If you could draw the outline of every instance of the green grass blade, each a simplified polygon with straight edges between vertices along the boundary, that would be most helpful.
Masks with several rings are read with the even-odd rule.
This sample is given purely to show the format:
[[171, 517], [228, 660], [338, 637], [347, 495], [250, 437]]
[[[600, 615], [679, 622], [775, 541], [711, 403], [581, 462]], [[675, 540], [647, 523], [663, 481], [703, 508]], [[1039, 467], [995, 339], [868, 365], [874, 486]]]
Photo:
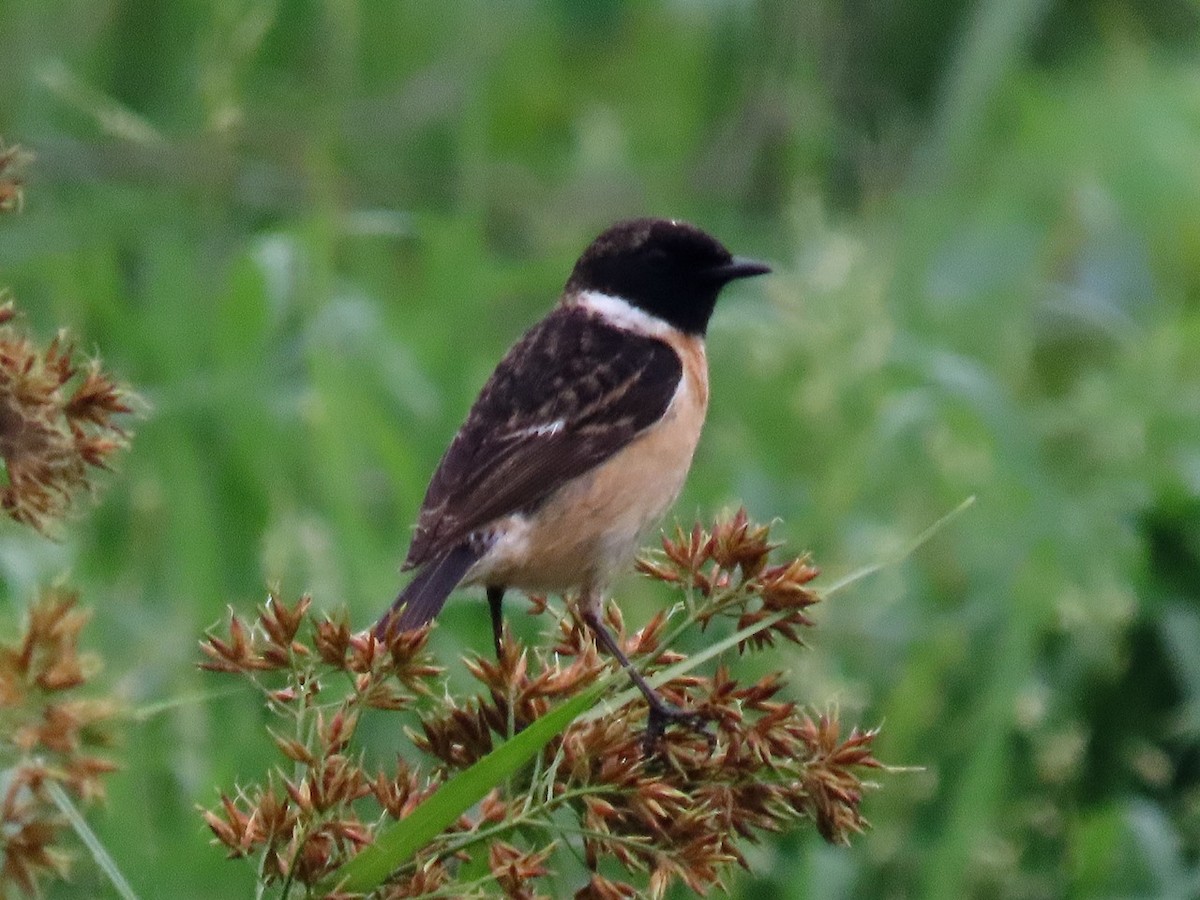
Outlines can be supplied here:
[[970, 495], [914, 537], [895, 555], [868, 565], [854, 571], [833, 583], [822, 587], [820, 592], [823, 597], [827, 597], [892, 565], [896, 565], [912, 555], [948, 524], [973, 506], [978, 498], [974, 495]]
[[88, 849], [98, 866], [108, 878], [119, 896], [126, 900], [138, 900], [136, 894], [101, 841], [87, 823], [78, 809], [60, 785], [48, 778], [44, 783], [46, 791], [60, 811], [67, 819], [76, 833]]
[[451, 778], [406, 818], [380, 833], [374, 844], [366, 848], [330, 877], [329, 884], [351, 893], [364, 893], [373, 889], [449, 826], [463, 813], [535, 756], [551, 738], [560, 733], [583, 712], [597, 702], [607, 684], [606, 679], [555, 708], [470, 767]]
[[127, 718], [131, 721], [139, 724], [144, 723], [157, 716], [184, 707], [203, 704], [215, 700], [247, 693], [246, 689], [241, 686], [231, 688], [194, 692], [143, 705], [132, 710], [127, 713]]

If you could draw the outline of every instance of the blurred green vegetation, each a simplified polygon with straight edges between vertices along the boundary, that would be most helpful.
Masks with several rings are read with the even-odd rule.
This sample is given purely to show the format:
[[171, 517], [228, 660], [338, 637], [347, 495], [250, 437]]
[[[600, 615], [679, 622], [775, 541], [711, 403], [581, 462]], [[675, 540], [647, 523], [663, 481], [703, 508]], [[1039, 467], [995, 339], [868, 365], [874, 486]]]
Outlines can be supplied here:
[[[55, 547], [12, 526], [0, 533], [0, 585], [14, 620], [38, 585], [68, 572], [97, 611], [91, 634], [111, 682], [135, 709], [178, 701], [130, 726], [107, 806], [93, 817], [98, 833], [143, 896], [249, 896], [254, 874], [215, 851], [193, 806], [268, 764], [263, 714], [250, 695], [195, 700], [215, 685], [195, 669], [197, 636], [231, 604], [247, 609], [273, 581], [368, 623], [402, 583], [397, 571], [428, 476], [482, 381], [508, 344], [549, 306], [579, 249], [610, 220], [633, 214], [679, 215], [707, 227], [737, 251], [775, 259], [777, 275], [729, 293], [711, 328], [713, 411], [678, 516], [685, 520], [743, 502], [836, 575], [887, 555], [970, 493], [979, 504], [910, 560], [822, 608], [810, 651], [777, 659], [794, 674], [793, 696], [884, 727], [881, 757], [922, 770], [889, 778], [865, 806], [875, 829], [849, 849], [827, 849], [810, 833], [753, 847], [734, 897], [1200, 897], [1200, 5], [1193, 0], [738, 0], [354, 3], [349, 0], [5, 0], [0, 3], [0, 136], [34, 150], [25, 213], [0, 228], [0, 277], [43, 335], [66, 323], [149, 401], [132, 450], [68, 542]], [[449, 606], [434, 642], [443, 660], [489, 645], [484, 607], [463, 599]], [[105, 895], [106, 885], [83, 860], [51, 897]], [[621, 588], [631, 622], [643, 622], [660, 598], [632, 577]]]

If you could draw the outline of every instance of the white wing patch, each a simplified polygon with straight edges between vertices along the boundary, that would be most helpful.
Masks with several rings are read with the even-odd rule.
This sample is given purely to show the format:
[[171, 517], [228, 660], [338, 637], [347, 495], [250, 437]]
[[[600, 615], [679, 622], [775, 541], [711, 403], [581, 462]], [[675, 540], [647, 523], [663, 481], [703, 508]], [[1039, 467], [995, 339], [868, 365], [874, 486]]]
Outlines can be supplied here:
[[566, 424], [564, 419], [559, 418], [552, 421], [515, 430], [505, 435], [506, 439], [513, 440], [528, 437], [543, 437], [552, 436], [562, 431]]

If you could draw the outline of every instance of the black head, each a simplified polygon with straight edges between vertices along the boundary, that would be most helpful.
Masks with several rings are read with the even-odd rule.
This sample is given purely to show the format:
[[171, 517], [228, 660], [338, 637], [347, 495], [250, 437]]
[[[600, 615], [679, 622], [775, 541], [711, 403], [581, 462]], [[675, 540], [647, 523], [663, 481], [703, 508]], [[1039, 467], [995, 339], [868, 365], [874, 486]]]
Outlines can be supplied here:
[[721, 288], [732, 280], [768, 273], [770, 268], [762, 263], [735, 257], [717, 240], [694, 226], [679, 221], [647, 218], [618, 222], [595, 239], [578, 260], [567, 284], [567, 292], [593, 290], [619, 297], [689, 333], [704, 335]]

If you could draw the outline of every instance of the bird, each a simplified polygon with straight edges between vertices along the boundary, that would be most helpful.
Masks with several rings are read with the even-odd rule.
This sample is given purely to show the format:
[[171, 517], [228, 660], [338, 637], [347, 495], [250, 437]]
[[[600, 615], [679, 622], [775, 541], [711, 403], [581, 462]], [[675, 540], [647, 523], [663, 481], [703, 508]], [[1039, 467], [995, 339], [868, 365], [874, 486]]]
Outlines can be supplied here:
[[630, 662], [601, 618], [610, 583], [632, 560], [642, 540], [677, 498], [693, 459], [707, 411], [709, 388], [704, 340], [720, 292], [730, 282], [771, 272], [766, 263], [732, 255], [722, 243], [696, 226], [676, 219], [636, 218], [617, 222], [597, 236], [578, 258], [555, 307], [516, 342], [493, 371], [441, 459], [428, 486], [403, 567], [416, 573], [375, 627], [377, 637], [421, 628], [438, 615], [450, 593], [460, 586], [483, 586], [489, 604], [496, 654], [502, 655], [502, 603], [508, 589], [577, 596], [576, 611], [596, 640], [623, 668], [648, 702], [646, 741], [651, 746], [673, 722], [703, 731], [701, 718], [666, 701]]

